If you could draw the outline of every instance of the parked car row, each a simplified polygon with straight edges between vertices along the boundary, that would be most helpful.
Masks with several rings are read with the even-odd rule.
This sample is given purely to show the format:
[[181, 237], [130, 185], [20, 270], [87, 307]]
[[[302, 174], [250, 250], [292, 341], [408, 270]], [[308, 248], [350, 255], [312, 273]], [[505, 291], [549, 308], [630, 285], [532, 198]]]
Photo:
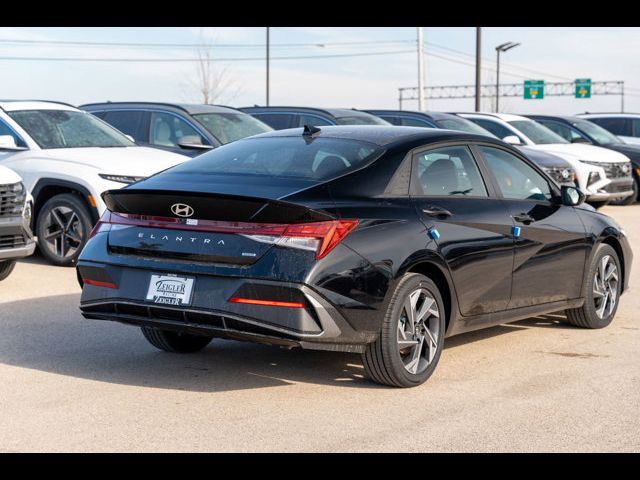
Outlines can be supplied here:
[[399, 125], [454, 130], [501, 139], [515, 146], [538, 165], [558, 184], [575, 184], [581, 188], [590, 204], [597, 208], [610, 201], [631, 203], [637, 199], [640, 167], [640, 146], [630, 145], [585, 119], [562, 117], [522, 117], [500, 114], [421, 112], [385, 110], [327, 109], [300, 107], [249, 107], [238, 109], [223, 106], [144, 102], [107, 102], [86, 104], [78, 108], [58, 102], [28, 101], [1, 101], [0, 106], [0, 164], [13, 169], [21, 178], [27, 190], [33, 195], [33, 216], [30, 225], [38, 240], [39, 249], [47, 260], [56, 265], [74, 265], [94, 225], [105, 209], [102, 192], [137, 181], [217, 147], [255, 134], [307, 125], [318, 127], [333, 125]]

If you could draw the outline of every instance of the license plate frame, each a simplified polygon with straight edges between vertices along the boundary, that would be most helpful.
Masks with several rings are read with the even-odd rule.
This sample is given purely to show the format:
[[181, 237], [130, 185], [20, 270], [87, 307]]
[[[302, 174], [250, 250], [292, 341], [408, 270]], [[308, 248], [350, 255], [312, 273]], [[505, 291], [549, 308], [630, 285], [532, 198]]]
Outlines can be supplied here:
[[157, 304], [173, 306], [187, 306], [191, 305], [195, 283], [195, 277], [187, 276], [180, 276], [176, 274], [154, 274], [150, 274], [146, 298], [147, 301]]

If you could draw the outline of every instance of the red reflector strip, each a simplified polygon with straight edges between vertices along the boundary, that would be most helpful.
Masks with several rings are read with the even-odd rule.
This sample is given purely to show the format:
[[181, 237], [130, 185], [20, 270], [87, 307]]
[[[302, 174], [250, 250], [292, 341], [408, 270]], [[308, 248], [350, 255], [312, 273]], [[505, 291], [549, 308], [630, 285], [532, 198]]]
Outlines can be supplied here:
[[116, 289], [117, 287], [114, 283], [108, 282], [104, 282], [95, 280], [87, 279], [83, 279], [83, 283], [89, 285], [90, 285], [107, 288]]
[[231, 297], [228, 301], [232, 303], [249, 304], [255, 305], [272, 306], [282, 307], [297, 308], [304, 308], [304, 304], [300, 302], [289, 302], [279, 301], [263, 300], [246, 298], [238, 297]]

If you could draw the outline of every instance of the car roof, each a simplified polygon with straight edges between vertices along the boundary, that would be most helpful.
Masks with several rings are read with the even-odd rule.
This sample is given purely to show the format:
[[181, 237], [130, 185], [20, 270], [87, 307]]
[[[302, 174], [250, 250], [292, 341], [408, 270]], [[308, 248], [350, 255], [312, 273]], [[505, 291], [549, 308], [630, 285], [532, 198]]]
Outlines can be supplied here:
[[129, 101], [127, 102], [111, 102], [93, 103], [81, 105], [80, 108], [88, 110], [117, 109], [122, 109], [131, 108], [140, 109], [152, 107], [156, 107], [183, 111], [189, 114], [216, 113], [239, 113], [238, 109], [226, 106], [219, 105], [199, 104], [174, 103], [154, 102], [143, 102]]
[[523, 120], [530, 120], [524, 116], [514, 114], [500, 113], [478, 112], [456, 112], [455, 114], [463, 117], [468, 116], [479, 116], [492, 117], [500, 119], [506, 122], [512, 121]]
[[61, 102], [41, 100], [0, 100], [0, 108], [5, 111], [9, 112], [11, 111], [34, 110], [54, 110], [73, 111], [77, 111], [78, 109], [72, 105]]
[[587, 118], [613, 118], [617, 117], [622, 118], [640, 118], [640, 113], [591, 113], [587, 112], [585, 113], [577, 114], [576, 117]]
[[566, 115], [553, 115], [535, 114], [530, 115], [525, 116], [532, 119], [543, 119], [558, 120], [570, 123], [574, 122], [576, 120], [580, 119], [579, 117]]
[[[335, 138], [365, 141], [380, 146], [386, 146], [397, 143], [412, 142], [423, 140], [430, 143], [450, 140], [473, 141], [493, 141], [497, 144], [504, 145], [498, 140], [482, 135], [471, 134], [458, 131], [443, 129], [432, 129], [420, 127], [374, 125], [342, 125], [338, 126], [322, 126], [314, 138]], [[239, 141], [270, 137], [295, 137], [302, 136], [303, 128], [294, 128], [263, 133]]]
[[315, 113], [333, 116], [327, 109], [311, 107], [282, 106], [261, 106], [255, 105], [248, 107], [241, 107], [240, 110], [243, 111], [260, 112], [278, 111], [298, 112]]
[[405, 116], [424, 117], [429, 120], [443, 120], [453, 118], [458, 118], [458, 116], [451, 113], [441, 112], [437, 112], [431, 111], [421, 112], [417, 110], [366, 110], [364, 111], [370, 113], [373, 115], [380, 115], [391, 114], [401, 116]]

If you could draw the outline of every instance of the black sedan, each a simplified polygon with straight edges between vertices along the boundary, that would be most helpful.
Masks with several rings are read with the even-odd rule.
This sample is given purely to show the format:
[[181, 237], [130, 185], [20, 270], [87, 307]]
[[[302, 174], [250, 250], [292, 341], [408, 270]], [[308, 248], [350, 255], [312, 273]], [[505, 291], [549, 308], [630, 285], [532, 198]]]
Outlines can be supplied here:
[[[629, 196], [618, 202], [622, 204], [632, 204], [640, 199], [640, 145], [626, 143], [616, 136], [595, 123], [581, 117], [543, 115], [528, 115], [528, 117], [542, 124], [572, 143], [588, 143], [620, 152], [630, 158], [632, 165], [631, 172], [619, 172], [626, 175], [632, 174], [634, 179], [633, 187], [634, 195]], [[612, 166], [609, 168], [618, 168]]]
[[420, 385], [434, 372], [447, 336], [547, 313], [565, 310], [568, 323], [585, 328], [605, 328], [614, 318], [621, 293], [627, 288], [632, 255], [625, 233], [611, 218], [580, 206], [584, 198], [578, 188], [551, 183], [536, 165], [504, 142], [479, 135], [414, 127], [339, 126], [276, 131], [233, 142], [137, 183], [103, 194], [108, 208], [80, 256], [77, 268], [83, 289], [80, 308], [85, 318], [117, 321], [140, 326], [149, 343], [168, 352], [193, 352], [204, 348], [215, 336], [284, 346], [361, 353], [367, 375], [379, 383], [401, 387]]

